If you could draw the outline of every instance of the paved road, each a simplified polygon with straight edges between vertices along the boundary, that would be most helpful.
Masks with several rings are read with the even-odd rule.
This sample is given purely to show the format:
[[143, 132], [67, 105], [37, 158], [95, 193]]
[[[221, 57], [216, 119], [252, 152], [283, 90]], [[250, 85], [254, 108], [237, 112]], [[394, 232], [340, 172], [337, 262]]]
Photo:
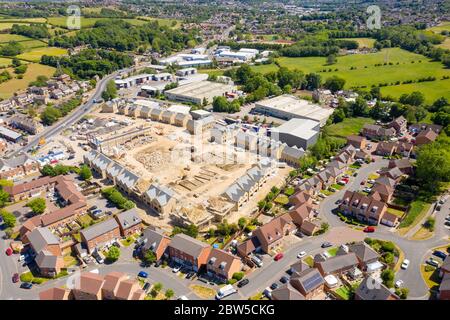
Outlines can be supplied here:
[[68, 115], [57, 122], [42, 132], [38, 134], [25, 146], [21, 148], [16, 150], [8, 155], [8, 157], [12, 157], [16, 156], [19, 152], [27, 152], [38, 144], [40, 139], [43, 138], [47, 141], [52, 137], [59, 133], [66, 128], [77, 122], [79, 120], [85, 115], [89, 113], [94, 105], [95, 105], [94, 100], [99, 99], [106, 86], [107, 82], [113, 79], [121, 72], [129, 72], [134, 68], [127, 68], [115, 72], [103, 78], [97, 83], [95, 91], [91, 96], [86, 103], [80, 106]]

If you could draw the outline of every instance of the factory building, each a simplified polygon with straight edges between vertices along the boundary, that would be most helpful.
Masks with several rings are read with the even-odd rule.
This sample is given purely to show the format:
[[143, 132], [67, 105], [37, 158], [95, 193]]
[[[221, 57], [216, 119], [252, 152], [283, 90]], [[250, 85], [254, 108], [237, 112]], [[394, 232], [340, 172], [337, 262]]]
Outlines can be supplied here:
[[274, 140], [280, 141], [287, 144], [290, 147], [296, 146], [305, 150], [316, 142], [319, 136], [320, 126], [319, 122], [307, 119], [300, 119], [296, 118], [290, 120], [286, 122], [282, 125], [276, 128], [272, 129], [271, 134], [271, 138]]
[[175, 101], [193, 103], [198, 105], [202, 105], [204, 98], [208, 103], [212, 103], [213, 98], [217, 96], [224, 96], [226, 93], [235, 91], [235, 87], [225, 84], [215, 82], [207, 81], [198, 81], [200, 82], [195, 82], [166, 91], [165, 92], [166, 97], [170, 100]]

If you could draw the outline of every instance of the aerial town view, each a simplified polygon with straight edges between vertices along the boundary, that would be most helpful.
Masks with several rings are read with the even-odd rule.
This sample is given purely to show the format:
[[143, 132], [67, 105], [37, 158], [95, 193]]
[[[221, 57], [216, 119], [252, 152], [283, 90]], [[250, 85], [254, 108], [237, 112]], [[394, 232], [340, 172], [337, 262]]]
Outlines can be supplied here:
[[190, 300], [211, 300], [218, 305], [231, 301], [275, 305], [281, 300], [336, 300], [343, 304], [358, 304], [358, 300], [450, 300], [450, 0], [407, 1], [275, 0], [73, 0], [0, 1], [0, 300], [169, 300], [186, 307], [177, 313], [186, 315], [204, 311], [189, 308]]

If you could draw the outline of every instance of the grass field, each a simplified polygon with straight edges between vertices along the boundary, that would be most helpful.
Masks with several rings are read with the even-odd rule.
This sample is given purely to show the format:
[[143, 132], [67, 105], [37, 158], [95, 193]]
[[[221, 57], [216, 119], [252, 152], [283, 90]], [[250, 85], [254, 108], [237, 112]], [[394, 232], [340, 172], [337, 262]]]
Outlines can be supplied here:
[[436, 33], [439, 33], [443, 31], [450, 31], [450, 22], [444, 22], [437, 26], [429, 28], [426, 30], [430, 30]]
[[34, 62], [39, 62], [41, 58], [43, 55], [58, 56], [67, 54], [67, 50], [62, 48], [50, 47], [46, 47], [44, 48], [39, 48], [33, 49], [27, 52], [25, 52], [17, 56], [20, 60], [21, 59]]
[[39, 40], [29, 40], [25, 41], [21, 41], [20, 43], [25, 50], [33, 49], [35, 48], [42, 47], [46, 47], [47, 45], [48, 44], [44, 42]]
[[172, 28], [180, 28], [182, 23], [180, 20], [164, 18], [156, 18], [144, 16], [141, 16], [137, 18], [140, 19], [144, 20], [151, 21], [157, 20], [160, 26], [163, 26], [172, 27], [172, 26], [173, 21], [176, 21], [176, 25]]
[[357, 135], [366, 123], [373, 123], [374, 121], [373, 119], [360, 117], [358, 118], [347, 118], [343, 121], [339, 123], [333, 124], [327, 127], [327, 133], [332, 136], [340, 137], [341, 138], [345, 138], [350, 135], [355, 134]]
[[[450, 69], [445, 69], [442, 63], [438, 62], [432, 62], [426, 57], [397, 48], [391, 49], [385, 49], [379, 52], [371, 54], [366, 54], [350, 55], [338, 57], [336, 64], [329, 66], [325, 65], [327, 59], [323, 57], [307, 57], [293, 58], [283, 57], [278, 59], [279, 65], [294, 69], [299, 69], [305, 73], [318, 72], [324, 80], [334, 75], [336, 75], [346, 79], [346, 88], [356, 87], [362, 87], [368, 90], [372, 85], [376, 85], [382, 83], [386, 83], [392, 87], [383, 87], [389, 90], [388, 94], [398, 98], [408, 87], [404, 88], [402, 85], [392, 86], [396, 81], [414, 80], [424, 77], [433, 76], [440, 80], [444, 76], [450, 76]], [[423, 93], [427, 96], [428, 100], [433, 100], [429, 97], [444, 96], [449, 94], [448, 86], [448, 82], [438, 81], [426, 83], [414, 84], [421, 87]], [[384, 65], [376, 67], [373, 65], [389, 63], [393, 65]], [[331, 68], [332, 72], [320, 72]], [[357, 69], [350, 70], [351, 66]]]
[[427, 82], [408, 84], [393, 86], [385, 87], [381, 88], [382, 95], [390, 95], [394, 97], [397, 97], [405, 93], [410, 93], [414, 91], [420, 91], [425, 94], [426, 102], [431, 103], [441, 97], [445, 97], [450, 100], [450, 78], [445, 80], [439, 80], [431, 82]]
[[[26, 89], [31, 81], [35, 81], [38, 75], [44, 75], [50, 78], [55, 73], [55, 68], [34, 63], [30, 63], [26, 72], [24, 75], [23, 79], [19, 79], [15, 78], [8, 81], [4, 83], [0, 84], [0, 98], [6, 99], [11, 97], [15, 92], [19, 90]], [[13, 75], [13, 70], [8, 68], [9, 73]]]
[[358, 42], [359, 48], [363, 48], [364, 47], [369, 48], [373, 48], [375, 41], [375, 39], [369, 38], [346, 38], [341, 40], [352, 40]]
[[44, 18], [8, 18], [6, 19], [2, 19], [1, 18], [0, 23], [9, 22], [30, 23], [46, 23], [48, 19]]
[[32, 39], [21, 35], [11, 34], [0, 34], [0, 43], [6, 43], [10, 41], [18, 41], [18, 42], [31, 40]]
[[271, 72], [271, 71], [275, 71], [275, 73], [278, 69], [278, 66], [274, 64], [260, 64], [262, 65], [257, 65], [251, 66], [251, 68], [253, 71], [265, 74]]
[[201, 73], [202, 73], [210, 75], [222, 76], [224, 71], [216, 69], [198, 69], [198, 72]]
[[437, 47], [445, 49], [449, 49], [450, 51], [450, 38], [448, 37], [446, 38], [445, 38], [444, 42], [438, 45], [437, 46]]
[[[90, 28], [94, 26], [97, 21], [111, 20], [111, 18], [85, 18], [81, 17], [81, 27], [84, 28]], [[49, 18], [48, 19], [48, 23], [55, 26], [66, 28], [67, 26], [67, 17], [51, 17]], [[146, 23], [146, 21], [138, 19], [121, 19], [128, 22], [134, 25], [142, 25]], [[157, 19], [160, 20], [166, 20], [164, 19]]]
[[18, 23], [8, 22], [4, 23], [3, 20], [0, 20], [0, 31], [8, 30], [11, 29], [14, 24], [21, 25], [28, 25], [30, 24], [24, 23]]
[[[12, 64], [12, 59], [6, 58], [0, 58], [0, 67], [2, 67], [3, 68], [8, 66]], [[2, 71], [1, 69], [0, 71]]]

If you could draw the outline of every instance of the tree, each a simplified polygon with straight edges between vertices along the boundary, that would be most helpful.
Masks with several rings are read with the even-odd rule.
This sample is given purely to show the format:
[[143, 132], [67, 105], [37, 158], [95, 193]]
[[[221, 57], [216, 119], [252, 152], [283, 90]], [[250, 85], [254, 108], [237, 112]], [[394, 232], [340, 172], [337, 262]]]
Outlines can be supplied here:
[[332, 65], [336, 63], [337, 61], [337, 59], [335, 55], [333, 54], [331, 54], [327, 56], [327, 65]]
[[2, 218], [6, 227], [9, 228], [13, 228], [16, 224], [16, 217], [11, 213], [5, 210], [1, 210], [0, 213], [0, 215]]
[[0, 187], [0, 207], [4, 207], [7, 202], [9, 201], [10, 197], [9, 193], [3, 190], [3, 186], [1, 189]]
[[338, 91], [343, 89], [345, 85], [346, 81], [346, 80], [337, 76], [332, 76], [325, 81], [324, 87], [328, 89], [332, 92], [334, 93]]
[[320, 88], [320, 87], [322, 83], [322, 79], [320, 75], [315, 73], [311, 73], [306, 75], [306, 89], [311, 90], [311, 91]]
[[243, 273], [245, 272], [235, 272], [232, 276], [232, 278], [238, 281], [242, 280], [245, 274]]
[[186, 234], [191, 237], [194, 238], [196, 238], [198, 235], [198, 227], [196, 225], [192, 224], [190, 224], [186, 229], [185, 235]]
[[114, 81], [113, 80], [109, 80], [107, 84], [105, 89], [102, 93], [102, 98], [106, 101], [112, 100], [113, 99], [117, 97], [117, 89]]
[[167, 289], [165, 293], [165, 296], [167, 299], [171, 299], [174, 295], [175, 294], [173, 290], [171, 289]]
[[435, 218], [431, 217], [428, 217], [426, 221], [424, 226], [430, 231], [434, 231], [435, 225]]
[[155, 262], [156, 262], [156, 256], [152, 250], [147, 250], [144, 255], [143, 258], [143, 259], [147, 264], [151, 264]]
[[387, 286], [388, 288], [392, 288], [394, 285], [395, 272], [391, 269], [386, 269], [381, 273], [381, 277], [383, 281], [383, 284]]
[[409, 293], [409, 289], [407, 288], [400, 288], [395, 290], [396, 294], [400, 297], [400, 299], [404, 300], [407, 299]]
[[21, 44], [15, 41], [10, 41], [8, 44], [4, 45], [0, 48], [0, 55], [7, 56], [14, 56], [18, 55], [23, 52], [23, 48]]
[[79, 175], [82, 180], [88, 180], [92, 178], [92, 173], [90, 168], [86, 165], [83, 165], [80, 167], [80, 171]]
[[51, 106], [47, 106], [41, 114], [41, 118], [42, 122], [46, 125], [51, 125], [57, 121], [62, 115], [60, 110], [55, 108]]
[[38, 215], [44, 213], [46, 208], [46, 203], [45, 199], [41, 198], [35, 198], [27, 203], [26, 206], [30, 208], [34, 214]]
[[115, 246], [111, 246], [111, 247], [108, 252], [106, 257], [108, 261], [113, 262], [117, 261], [119, 259], [120, 255], [120, 249]]
[[410, 105], [415, 106], [419, 106], [423, 104], [425, 100], [425, 97], [423, 93], [416, 91], [415, 91], [410, 94], [404, 94], [399, 98], [399, 102]]
[[238, 225], [242, 231], [243, 228], [244, 229], [247, 223], [247, 221], [245, 217], [241, 217], [241, 219], [240, 217], [238, 221]]

